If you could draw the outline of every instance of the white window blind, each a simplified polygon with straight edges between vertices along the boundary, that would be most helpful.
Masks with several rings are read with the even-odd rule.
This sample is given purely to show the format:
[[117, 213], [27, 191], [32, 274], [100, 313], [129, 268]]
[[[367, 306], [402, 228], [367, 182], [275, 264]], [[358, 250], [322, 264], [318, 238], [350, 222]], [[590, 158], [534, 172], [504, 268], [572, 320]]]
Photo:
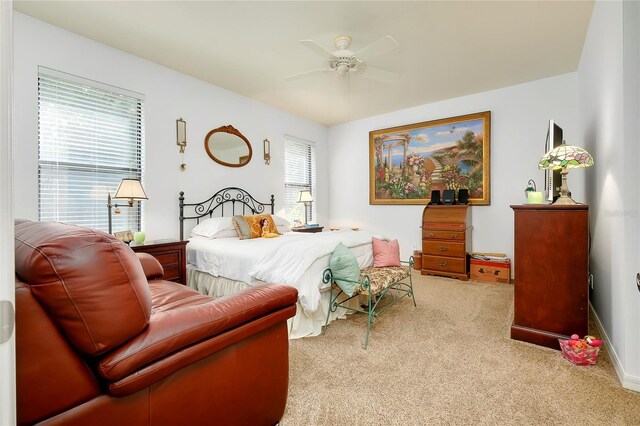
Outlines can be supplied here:
[[316, 216], [316, 161], [315, 144], [300, 139], [285, 135], [284, 163], [285, 171], [285, 213], [286, 219], [293, 223], [296, 219], [304, 224], [305, 216], [305, 208], [304, 204], [298, 202], [299, 192], [303, 190], [311, 191], [314, 201], [311, 205], [311, 208], [307, 211], [309, 223], [314, 223]]
[[[143, 96], [117, 88], [45, 68], [40, 66], [38, 78], [39, 196], [39, 220], [65, 222], [108, 231], [107, 195], [114, 193], [122, 178], [129, 177], [142, 179], [143, 161]], [[113, 215], [113, 231], [141, 229], [142, 207], [138, 201], [130, 208], [125, 200], [116, 200], [125, 207], [119, 209], [121, 213]]]

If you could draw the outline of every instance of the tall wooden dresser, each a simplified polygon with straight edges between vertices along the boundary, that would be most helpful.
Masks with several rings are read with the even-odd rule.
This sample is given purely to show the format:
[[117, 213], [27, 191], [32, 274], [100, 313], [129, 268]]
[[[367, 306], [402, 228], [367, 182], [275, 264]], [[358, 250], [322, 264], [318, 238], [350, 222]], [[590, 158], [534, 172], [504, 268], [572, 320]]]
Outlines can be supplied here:
[[575, 333], [583, 337], [588, 331], [589, 218], [587, 205], [530, 205], [511, 205], [515, 218], [514, 253], [515, 282], [514, 289], [514, 318], [511, 330], [511, 338], [552, 348], [559, 349], [558, 338], [565, 339]]
[[469, 214], [470, 210], [467, 205], [427, 205], [423, 211], [422, 224], [422, 266], [421, 275], [442, 275], [460, 279], [464, 281], [468, 280], [469, 267], [467, 256], [467, 251], [471, 246], [471, 235]]

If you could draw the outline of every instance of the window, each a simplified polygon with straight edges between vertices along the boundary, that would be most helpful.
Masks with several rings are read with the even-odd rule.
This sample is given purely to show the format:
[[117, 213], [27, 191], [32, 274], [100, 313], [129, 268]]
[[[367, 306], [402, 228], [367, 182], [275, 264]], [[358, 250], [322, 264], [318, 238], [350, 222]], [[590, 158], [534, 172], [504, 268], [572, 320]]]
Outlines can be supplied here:
[[[40, 66], [38, 78], [38, 127], [39, 149], [38, 171], [39, 175], [39, 220], [65, 222], [108, 231], [108, 220], [107, 197], [109, 192], [113, 195], [122, 178], [129, 177], [142, 179], [143, 161], [143, 96], [117, 88], [45, 68]], [[113, 216], [113, 231], [141, 229], [142, 206], [137, 202], [131, 209], [123, 199], [119, 201], [126, 206]]]
[[315, 190], [316, 180], [316, 166], [315, 145], [311, 142], [306, 141], [285, 135], [284, 163], [285, 171], [285, 213], [286, 219], [293, 223], [297, 220], [304, 224], [305, 218], [305, 208], [304, 204], [298, 202], [299, 193], [303, 190], [311, 191], [314, 201], [307, 212], [308, 216], [308, 223], [314, 223], [316, 216]]

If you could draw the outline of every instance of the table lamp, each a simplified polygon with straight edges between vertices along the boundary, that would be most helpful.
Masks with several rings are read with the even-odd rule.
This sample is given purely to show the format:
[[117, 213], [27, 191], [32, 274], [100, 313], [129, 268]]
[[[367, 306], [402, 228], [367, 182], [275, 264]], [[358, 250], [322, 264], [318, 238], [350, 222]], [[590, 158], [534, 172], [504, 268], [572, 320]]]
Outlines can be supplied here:
[[299, 192], [299, 195], [298, 202], [304, 203], [305, 207], [305, 225], [308, 224], [308, 220], [307, 211], [310, 205], [312, 204], [313, 200], [312, 194], [308, 190], [304, 190]]
[[[115, 192], [113, 199], [124, 199], [128, 200], [128, 207], [132, 207], [135, 200], [144, 200], [148, 199], [139, 179], [133, 178], [123, 178]], [[112, 198], [110, 192], [108, 195], [108, 231], [110, 235], [112, 232], [112, 208], [115, 207], [117, 211], [119, 204], [112, 204]]]
[[568, 168], [588, 167], [593, 165], [594, 161], [591, 155], [584, 149], [576, 146], [566, 145], [566, 141], [563, 141], [562, 144], [548, 152], [541, 158], [538, 165], [539, 169], [547, 169], [556, 170], [561, 169], [561, 174], [562, 180], [560, 197], [552, 204], [565, 205], [577, 204], [569, 195], [567, 180]]

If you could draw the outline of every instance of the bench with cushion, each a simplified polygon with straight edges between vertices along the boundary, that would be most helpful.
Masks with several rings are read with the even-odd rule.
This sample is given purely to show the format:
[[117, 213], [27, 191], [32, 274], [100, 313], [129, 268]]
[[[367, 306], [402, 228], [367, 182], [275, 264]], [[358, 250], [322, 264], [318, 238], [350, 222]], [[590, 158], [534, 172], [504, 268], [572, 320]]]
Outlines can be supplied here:
[[[411, 297], [415, 308], [416, 305], [410, 272], [413, 265], [413, 257], [407, 262], [401, 262], [409, 265], [404, 266], [367, 267], [360, 270], [358, 278], [354, 280], [353, 277], [344, 276], [328, 267], [323, 273], [323, 283], [331, 283], [334, 289], [331, 295], [327, 318], [323, 332], [324, 335], [328, 326], [329, 315], [339, 307], [345, 308], [350, 311], [359, 312], [367, 314], [367, 325], [363, 348], [367, 349], [370, 329], [372, 323], [379, 314], [405, 297]], [[360, 308], [355, 308], [347, 302], [361, 296], [366, 297], [366, 305], [362, 304]], [[352, 287], [352, 294], [348, 288], [350, 283]]]

